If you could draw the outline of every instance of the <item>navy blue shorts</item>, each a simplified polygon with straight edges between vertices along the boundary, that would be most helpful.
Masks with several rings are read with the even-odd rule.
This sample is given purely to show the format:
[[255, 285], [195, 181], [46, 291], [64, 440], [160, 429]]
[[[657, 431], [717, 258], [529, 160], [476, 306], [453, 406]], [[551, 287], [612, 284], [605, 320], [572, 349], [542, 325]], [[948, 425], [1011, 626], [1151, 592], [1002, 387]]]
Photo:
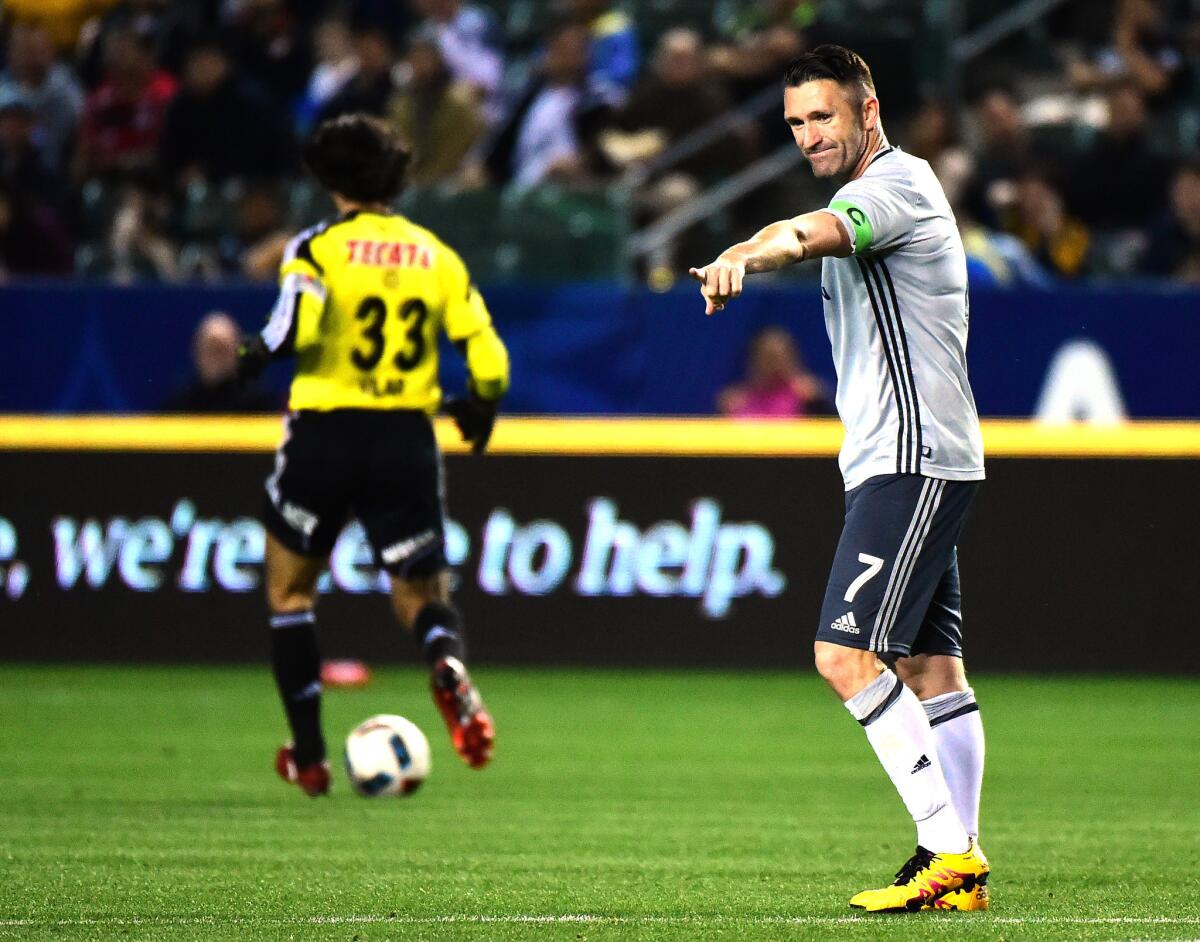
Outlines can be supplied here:
[[909, 474], [890, 474], [872, 477], [846, 494], [846, 516], [823, 603], [817, 640], [876, 652], [882, 657], [903, 657], [920, 654], [962, 655], [961, 595], [956, 547], [970, 507], [980, 485], [977, 481], [950, 481]]
[[431, 422], [422, 412], [395, 410], [345, 409], [326, 412], [303, 410], [288, 414], [284, 439], [277, 452], [275, 470], [266, 483], [264, 527], [285, 546], [301, 556], [327, 558], [350, 515], [356, 517], [363, 526], [373, 551], [375, 565], [403, 578], [426, 578], [445, 568], [442, 463]]

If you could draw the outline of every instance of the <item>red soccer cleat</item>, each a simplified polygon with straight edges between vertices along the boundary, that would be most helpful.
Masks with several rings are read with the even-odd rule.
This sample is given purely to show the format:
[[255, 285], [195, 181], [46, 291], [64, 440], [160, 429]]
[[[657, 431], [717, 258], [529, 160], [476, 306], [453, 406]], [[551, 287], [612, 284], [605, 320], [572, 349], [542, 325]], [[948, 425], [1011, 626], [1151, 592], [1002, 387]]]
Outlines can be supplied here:
[[493, 722], [477, 689], [471, 681], [465, 667], [457, 658], [447, 657], [434, 664], [431, 684], [434, 701], [446, 722], [455, 749], [471, 768], [480, 769], [487, 765], [493, 754], [495, 733]]
[[292, 744], [286, 744], [277, 751], [275, 759], [275, 770], [284, 781], [296, 785], [312, 798], [328, 794], [331, 783], [330, 765], [326, 760], [299, 768], [295, 763]]

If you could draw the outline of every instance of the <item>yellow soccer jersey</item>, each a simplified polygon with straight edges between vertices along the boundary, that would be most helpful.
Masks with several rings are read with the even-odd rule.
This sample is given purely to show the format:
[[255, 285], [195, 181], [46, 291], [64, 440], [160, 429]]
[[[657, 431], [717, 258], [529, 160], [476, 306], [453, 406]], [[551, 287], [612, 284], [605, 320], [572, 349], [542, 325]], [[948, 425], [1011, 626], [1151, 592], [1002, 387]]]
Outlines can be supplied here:
[[324, 411], [345, 408], [436, 410], [441, 400], [438, 373], [438, 335], [441, 330], [464, 351], [475, 388], [482, 397], [495, 400], [507, 391], [509, 372], [507, 352], [493, 328], [489, 312], [459, 256], [432, 233], [400, 215], [356, 212], [303, 231], [288, 244], [281, 267], [280, 295], [261, 337], [273, 354], [295, 352], [297, 359], [288, 408]]

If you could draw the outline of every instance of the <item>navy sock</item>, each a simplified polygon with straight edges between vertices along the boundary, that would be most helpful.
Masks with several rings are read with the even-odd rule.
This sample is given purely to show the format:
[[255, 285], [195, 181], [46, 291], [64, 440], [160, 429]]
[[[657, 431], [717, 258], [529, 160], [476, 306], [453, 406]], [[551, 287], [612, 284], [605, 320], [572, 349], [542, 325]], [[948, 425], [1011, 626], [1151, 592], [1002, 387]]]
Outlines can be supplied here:
[[454, 657], [461, 660], [466, 656], [460, 616], [452, 606], [441, 602], [428, 602], [418, 613], [414, 621], [413, 629], [414, 635], [420, 646], [423, 659], [431, 666], [444, 657]]
[[271, 658], [274, 675], [292, 733], [296, 765], [304, 767], [324, 760], [326, 752], [320, 725], [321, 687], [319, 676], [320, 662], [315, 630], [315, 614], [311, 610], [307, 611], [271, 615], [270, 636]]

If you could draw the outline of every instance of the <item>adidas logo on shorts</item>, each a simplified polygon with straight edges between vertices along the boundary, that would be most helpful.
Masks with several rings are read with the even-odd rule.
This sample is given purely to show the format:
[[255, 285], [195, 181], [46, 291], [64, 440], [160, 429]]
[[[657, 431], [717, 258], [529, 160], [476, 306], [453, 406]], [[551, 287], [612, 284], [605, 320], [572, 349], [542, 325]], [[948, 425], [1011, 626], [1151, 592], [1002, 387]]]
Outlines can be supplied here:
[[860, 635], [860, 629], [857, 627], [853, 612], [849, 612], [831, 623], [830, 628], [835, 631], [839, 631], [850, 634], [856, 635]]

